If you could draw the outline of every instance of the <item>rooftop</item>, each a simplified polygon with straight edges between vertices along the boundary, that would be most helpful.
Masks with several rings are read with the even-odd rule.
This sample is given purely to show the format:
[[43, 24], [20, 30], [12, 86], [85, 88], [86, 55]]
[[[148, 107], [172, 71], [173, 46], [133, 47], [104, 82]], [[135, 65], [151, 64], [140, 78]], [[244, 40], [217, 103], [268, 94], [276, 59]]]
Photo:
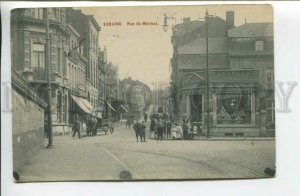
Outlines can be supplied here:
[[240, 26], [234, 28], [228, 31], [228, 37], [273, 37], [273, 23], [271, 22], [266, 22], [264, 23], [246, 23]]
[[[206, 40], [205, 38], [201, 38], [193, 41], [178, 48], [178, 53], [181, 54], [206, 54]], [[209, 45], [208, 49], [210, 54], [227, 53], [227, 39], [224, 37], [216, 37], [212, 38], [209, 38], [209, 42], [208, 40]]]

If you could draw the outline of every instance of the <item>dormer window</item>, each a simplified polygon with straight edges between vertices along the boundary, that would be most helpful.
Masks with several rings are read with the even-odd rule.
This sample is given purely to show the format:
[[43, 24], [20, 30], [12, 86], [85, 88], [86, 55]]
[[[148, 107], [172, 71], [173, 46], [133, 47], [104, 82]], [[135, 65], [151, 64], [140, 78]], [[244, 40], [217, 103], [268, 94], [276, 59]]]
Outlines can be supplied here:
[[264, 41], [260, 40], [256, 40], [258, 41], [255, 41], [255, 51], [263, 51], [264, 49]]

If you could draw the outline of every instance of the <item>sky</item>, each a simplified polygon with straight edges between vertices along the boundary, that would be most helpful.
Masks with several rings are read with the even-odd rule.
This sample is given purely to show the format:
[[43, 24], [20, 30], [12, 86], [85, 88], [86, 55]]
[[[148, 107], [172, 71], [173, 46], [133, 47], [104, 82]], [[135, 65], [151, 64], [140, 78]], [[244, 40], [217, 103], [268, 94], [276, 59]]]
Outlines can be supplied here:
[[[168, 20], [169, 25], [182, 23], [182, 18], [189, 17], [193, 20], [197, 20], [203, 18], [207, 9], [210, 14], [218, 16], [225, 19], [226, 11], [235, 11], [235, 25], [238, 26], [245, 23], [245, 17], [248, 23], [255, 22], [273, 22], [273, 16], [272, 7], [268, 5], [211, 5], [209, 6], [161, 6], [127, 7], [93, 7], [75, 8], [81, 9], [83, 13], [94, 16], [101, 28], [99, 37], [101, 49], [107, 47], [108, 57], [108, 61], [118, 66], [120, 79], [127, 77], [141, 81], [153, 88], [153, 82], [170, 82], [170, 59], [172, 56], [172, 49], [171, 38], [172, 32], [170, 28], [167, 32], [163, 31], [162, 27], [164, 15], [172, 16], [177, 20]], [[108, 22], [121, 23], [123, 25], [115, 26], [106, 26]], [[143, 25], [143, 22], [150, 22], [155, 25]], [[128, 22], [135, 25], [127, 25]], [[141, 25], [136, 24], [141, 22]]]

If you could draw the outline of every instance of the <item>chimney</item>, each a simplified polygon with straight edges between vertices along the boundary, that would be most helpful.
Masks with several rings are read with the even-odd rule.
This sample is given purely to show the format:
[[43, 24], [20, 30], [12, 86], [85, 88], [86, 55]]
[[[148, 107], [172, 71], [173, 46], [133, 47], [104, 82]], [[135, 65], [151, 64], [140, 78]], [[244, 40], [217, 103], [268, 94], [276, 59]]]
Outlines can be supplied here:
[[189, 17], [185, 18], [183, 18], [183, 23], [190, 22], [191, 18]]
[[229, 30], [234, 27], [234, 11], [227, 11], [226, 14], [226, 24], [227, 30]]

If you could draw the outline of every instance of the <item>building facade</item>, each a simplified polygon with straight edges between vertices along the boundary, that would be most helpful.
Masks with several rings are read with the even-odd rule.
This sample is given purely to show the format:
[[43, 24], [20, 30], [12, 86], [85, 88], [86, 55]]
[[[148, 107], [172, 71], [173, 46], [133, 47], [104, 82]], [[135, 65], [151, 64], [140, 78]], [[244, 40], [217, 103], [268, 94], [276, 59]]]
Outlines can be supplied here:
[[67, 20], [78, 33], [79, 35], [79, 41], [78, 45], [79, 53], [81, 57], [81, 62], [86, 63], [85, 68], [85, 80], [86, 100], [82, 101], [86, 103], [90, 103], [89, 109], [91, 106], [92, 114], [102, 118], [103, 104], [103, 96], [106, 91], [101, 89], [105, 87], [105, 62], [104, 58], [107, 54], [100, 56], [104, 52], [100, 50], [99, 35], [101, 28], [95, 19], [92, 15], [86, 15], [81, 12], [81, 10], [76, 10], [72, 8], [67, 8], [67, 14], [68, 16]]
[[12, 66], [16, 71], [19, 74], [26, 79], [42, 98], [46, 98], [46, 73], [45, 60], [46, 56], [45, 52], [46, 36], [46, 11], [48, 11], [50, 40], [50, 63], [49, 67], [50, 71], [49, 75], [51, 83], [52, 93], [52, 117], [53, 131], [56, 132], [64, 133], [68, 131], [68, 96], [69, 89], [67, 83], [67, 67], [66, 67], [68, 48], [66, 41], [68, 37], [66, 21], [66, 12], [65, 8], [50, 8], [46, 9], [40, 8], [28, 8], [24, 9], [16, 9], [12, 11], [11, 30]]
[[[268, 23], [263, 23], [245, 24], [238, 27], [234, 25], [234, 12], [226, 12], [226, 20], [216, 16], [206, 15], [205, 21], [196, 23], [186, 18], [182, 24], [176, 25], [173, 29], [173, 33], [172, 42], [174, 50], [173, 57], [171, 60], [172, 70], [172, 75], [171, 92], [173, 113], [177, 120], [186, 118], [194, 122], [201, 122], [203, 129], [203, 133], [218, 136], [270, 136], [274, 135], [274, 125], [272, 119], [274, 120], [274, 115], [271, 108], [274, 108], [273, 79], [273, 33], [272, 24]], [[194, 25], [189, 31], [186, 31], [188, 25]], [[207, 128], [209, 125], [209, 134]], [[270, 112], [267, 111], [269, 107]]]
[[121, 119], [120, 118], [120, 112], [119, 108], [121, 103], [120, 102], [119, 84], [118, 71], [118, 67], [112, 64], [113, 63], [108, 63], [106, 69], [106, 112], [107, 118], [117, 120]]
[[[47, 96], [46, 43], [46, 14], [48, 15], [49, 21], [50, 49], [50, 57], [49, 74], [52, 91], [52, 125], [54, 134], [65, 134], [69, 132], [70, 126], [78, 115], [84, 116], [85, 114], [96, 115], [98, 108], [104, 108], [105, 96], [105, 73], [106, 53], [100, 61], [100, 55], [107, 51], [100, 51], [99, 38], [100, 27], [93, 16], [84, 14], [79, 10], [75, 10], [71, 8], [27, 8], [25, 9], [16, 9], [12, 11], [11, 36], [12, 62], [12, 66], [18, 74], [25, 78], [41, 97], [46, 100]], [[100, 112], [100, 118], [102, 113]]]

